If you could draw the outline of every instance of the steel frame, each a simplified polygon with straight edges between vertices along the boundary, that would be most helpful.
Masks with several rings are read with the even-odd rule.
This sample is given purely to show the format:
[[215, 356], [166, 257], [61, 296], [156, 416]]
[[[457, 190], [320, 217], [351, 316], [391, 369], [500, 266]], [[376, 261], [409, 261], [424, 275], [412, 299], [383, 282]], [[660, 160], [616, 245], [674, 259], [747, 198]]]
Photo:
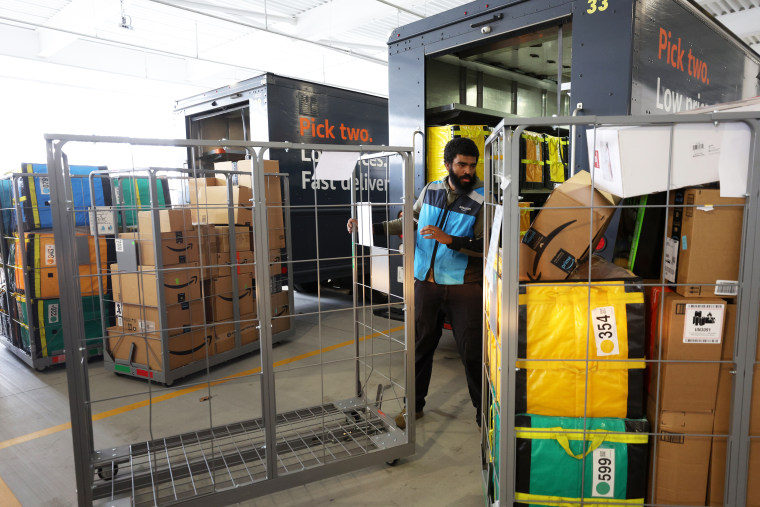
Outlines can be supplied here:
[[[640, 126], [657, 125], [674, 126], [678, 124], [699, 123], [744, 122], [751, 130], [747, 191], [743, 226], [736, 333], [735, 337], [730, 429], [727, 439], [727, 454], [724, 505], [742, 505], [746, 503], [750, 441], [760, 438], [749, 434], [752, 387], [757, 348], [758, 320], [760, 313], [760, 235], [757, 230], [760, 225], [760, 149], [757, 138], [760, 131], [760, 115], [756, 112], [712, 112], [714, 113], [646, 116], [579, 116], [544, 118], [505, 118], [486, 141], [485, 156], [485, 192], [488, 209], [501, 204], [504, 212], [501, 231], [503, 249], [502, 263], [501, 364], [500, 428], [501, 444], [498, 450], [501, 469], [499, 479], [500, 505], [512, 505], [515, 501], [515, 474], [516, 440], [513, 422], [515, 417], [514, 394], [516, 383], [515, 367], [518, 357], [518, 296], [520, 284], [518, 277], [518, 249], [520, 238], [518, 198], [520, 133], [527, 127], [579, 126], [588, 128], [589, 137], [596, 126]], [[650, 429], [651, 453], [656, 451], [658, 433], [655, 427]], [[491, 213], [486, 213], [485, 242], [489, 244]], [[484, 369], [484, 394], [489, 387], [489, 372]], [[501, 188], [494, 188], [495, 175], [503, 178]], [[488, 451], [488, 434], [483, 434], [484, 453]], [[484, 491], [487, 491], [488, 479], [486, 469], [483, 474]], [[653, 494], [655, 485], [651, 480], [647, 494]], [[660, 359], [647, 360], [660, 366]], [[670, 182], [672, 168], [667, 168]], [[671, 153], [673, 146], [673, 138], [671, 129]], [[660, 406], [657, 394], [656, 409]], [[484, 365], [487, 356], [484, 349]], [[489, 414], [483, 414], [484, 422]]]
[[[356, 398], [279, 414], [276, 408], [270, 287], [256, 284], [261, 360], [262, 418], [188, 434], [101, 451], [95, 450], [87, 363], [77, 339], [85, 327], [76, 297], [78, 293], [75, 247], [69, 239], [74, 231], [70, 202], [67, 198], [70, 179], [63, 149], [67, 143], [80, 142], [173, 147], [214, 146], [220, 141], [170, 140], [48, 134], [46, 138], [55, 239], [58, 250], [62, 312], [68, 317], [64, 322], [65, 344], [70, 363], [67, 372], [78, 501], [80, 505], [90, 505], [102, 495], [110, 496], [112, 491], [127, 491], [127, 498], [110, 497], [109, 502], [131, 505], [143, 503], [133, 481], [129, 485], [117, 477], [117, 466], [132, 465], [130, 475], [139, 485], [151, 483], [150, 492], [144, 499], [147, 503], [181, 503], [191, 505], [226, 504], [410, 455], [414, 452], [414, 421], [412, 417], [405, 432], [394, 428], [392, 420], [380, 410], [375, 400], [367, 400], [366, 389], [358, 389]], [[247, 149], [253, 164], [253, 209], [256, 279], [268, 279], [268, 245], [266, 203], [264, 194], [265, 178], [262, 166], [264, 153], [270, 148], [352, 152], [369, 156], [397, 155], [402, 159], [404, 170], [404, 211], [411, 217], [413, 200], [413, 161], [411, 148], [398, 146], [347, 146], [229, 141], [227, 145]], [[403, 349], [406, 397], [414, 397], [414, 350], [413, 345], [412, 247], [404, 251], [404, 297], [405, 319]], [[199, 470], [227, 472], [230, 480], [220, 485], [196, 485], [191, 474]], [[321, 458], [311, 452], [305, 435], [329, 451]], [[209, 460], [204, 456], [205, 445], [223, 450]], [[170, 498], [165, 499], [158, 492], [166, 483], [173, 489]], [[404, 222], [404, 235], [413, 238], [413, 222]], [[305, 422], [311, 419], [321, 424], [319, 432], [310, 430]], [[185, 464], [171, 461], [181, 454]], [[233, 469], [241, 474], [242, 480], [235, 480]], [[185, 490], [177, 494], [178, 480]]]

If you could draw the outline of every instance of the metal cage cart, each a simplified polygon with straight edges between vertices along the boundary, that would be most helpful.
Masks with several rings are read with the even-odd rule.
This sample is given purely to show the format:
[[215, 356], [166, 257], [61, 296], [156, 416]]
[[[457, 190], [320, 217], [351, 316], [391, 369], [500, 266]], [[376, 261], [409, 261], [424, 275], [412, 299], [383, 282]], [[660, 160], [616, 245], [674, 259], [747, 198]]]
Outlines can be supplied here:
[[[10, 174], [2, 180], [1, 198], [2, 216], [0, 227], [4, 285], [2, 304], [4, 316], [3, 335], [6, 347], [30, 366], [39, 370], [65, 362], [65, 355], [58, 278], [57, 258], [53, 237], [49, 181], [46, 164], [22, 164], [22, 172]], [[85, 332], [87, 339], [88, 359], [102, 355], [101, 326], [108, 323], [108, 313], [98, 311], [97, 293], [91, 285], [82, 291], [82, 306], [85, 312]], [[74, 166], [72, 170], [71, 200], [83, 207], [90, 198], [101, 206], [110, 201], [110, 181], [106, 179], [96, 193], [87, 182], [87, 174], [101, 168], [93, 166]], [[76, 214], [76, 240], [96, 246], [88, 236], [89, 216], [85, 210]], [[80, 273], [92, 273], [97, 263], [92, 248], [83, 247], [78, 264]]]
[[[486, 230], [484, 347], [483, 482], [487, 505], [597, 505], [601, 504], [692, 505], [760, 505], [760, 493], [754, 480], [760, 472], [760, 408], [758, 326], [760, 303], [760, 237], [757, 233], [760, 178], [757, 113], [726, 112], [638, 117], [567, 117], [502, 121], [486, 142]], [[542, 208], [529, 208], [533, 222], [521, 228], [519, 139], [525, 128], [554, 128], [556, 124], [584, 130], [589, 143], [573, 147], [576, 157], [588, 157], [592, 173], [580, 172], [555, 189]], [[612, 238], [615, 263], [594, 254], [602, 237]]]
[[[283, 246], [283, 228], [275, 222], [292, 211], [290, 203], [270, 200], [270, 181], [283, 174], [263, 157], [269, 149], [306, 150], [337, 155], [338, 165], [317, 166], [318, 184], [351, 195], [351, 206], [322, 204], [316, 194], [312, 211], [359, 218], [381, 214], [389, 219], [389, 206], [402, 206], [411, 214], [412, 198], [397, 202], [370, 200], [364, 183], [369, 176], [369, 161], [388, 158], [401, 160], [405, 196], [412, 196], [412, 148], [231, 142], [238, 149], [247, 151], [249, 159], [208, 170], [135, 169], [165, 167], [163, 161], [183, 158], [189, 148], [215, 146], [219, 141], [169, 140], [47, 135], [54, 230], [60, 271], [61, 306], [69, 365], [67, 371], [79, 503], [113, 505], [226, 504], [407, 456], [414, 451], [414, 423], [401, 432], [387, 414], [404, 409], [406, 396], [413, 396], [413, 353], [411, 280], [405, 280], [403, 294], [382, 294], [378, 289], [390, 256], [402, 257], [407, 278], [411, 277], [412, 252], [387, 249], [377, 251], [346, 233], [345, 257], [355, 265], [352, 297], [330, 298], [330, 287], [320, 287], [316, 296], [298, 295], [294, 308], [284, 313], [278, 297], [294, 298], [290, 286], [285, 290], [278, 259], [271, 251]], [[145, 178], [149, 195], [139, 209], [126, 205], [122, 195], [112, 207], [96, 208], [94, 234], [113, 244], [117, 262], [89, 276], [75, 276], [80, 244], [65, 240], [74, 234], [78, 205], [70, 201], [69, 157], [83, 156], [82, 145], [126, 153], [135, 168], [109, 171], [110, 180]], [[82, 308], [77, 304], [81, 286], [112, 287], [113, 299], [101, 298], [101, 305], [121, 303], [120, 321], [105, 330], [106, 368], [125, 375], [109, 389], [96, 380], [84, 357]], [[315, 241], [319, 253], [319, 220], [315, 218], [314, 231], [291, 231], [290, 242]], [[171, 207], [160, 204], [158, 182], [163, 180], [172, 194]], [[318, 267], [336, 260], [319, 254], [308, 261]], [[272, 344], [280, 329], [292, 329], [276, 348]], [[390, 310], [405, 315], [402, 323], [389, 318]], [[202, 281], [199, 292], [191, 288], [193, 275]], [[215, 257], [210, 238], [217, 235]], [[411, 220], [403, 231], [412, 237]], [[257, 347], [261, 353], [240, 355]], [[234, 355], [237, 360], [215, 364]], [[90, 182], [106, 176], [95, 173]], [[109, 236], [109, 226], [120, 232]], [[287, 271], [294, 261], [287, 257]]]

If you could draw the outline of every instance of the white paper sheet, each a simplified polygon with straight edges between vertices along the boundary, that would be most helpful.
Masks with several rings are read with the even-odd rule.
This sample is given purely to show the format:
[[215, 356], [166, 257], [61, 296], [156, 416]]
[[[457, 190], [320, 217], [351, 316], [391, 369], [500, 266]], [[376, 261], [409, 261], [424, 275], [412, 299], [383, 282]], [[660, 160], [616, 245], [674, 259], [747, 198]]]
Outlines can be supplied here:
[[720, 155], [719, 173], [720, 183], [720, 197], [743, 197], [747, 192], [747, 175], [751, 142], [751, 134], [749, 126], [743, 123], [725, 122], [721, 124], [723, 145]]
[[372, 211], [371, 204], [367, 202], [357, 203], [358, 239], [358, 244], [371, 247], [374, 246], [372, 228]]
[[493, 225], [492, 226], [489, 247], [486, 262], [486, 271], [485, 276], [489, 283], [490, 288], [489, 299], [490, 308], [493, 309], [489, 317], [489, 321], [492, 330], [496, 330], [498, 317], [495, 310], [497, 307], [497, 285], [495, 264], [497, 256], [503, 217], [503, 206], [500, 205], [495, 208]]
[[313, 179], [318, 180], [336, 180], [345, 181], [349, 180], [352, 176], [360, 154], [357, 152], [333, 152], [325, 151], [320, 154]]

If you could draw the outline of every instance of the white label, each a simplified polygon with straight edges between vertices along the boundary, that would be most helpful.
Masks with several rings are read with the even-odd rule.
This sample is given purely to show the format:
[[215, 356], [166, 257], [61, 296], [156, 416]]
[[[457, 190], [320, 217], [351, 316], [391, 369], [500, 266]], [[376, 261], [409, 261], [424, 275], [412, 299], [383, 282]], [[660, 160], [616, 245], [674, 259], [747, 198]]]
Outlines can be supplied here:
[[721, 344], [724, 311], [725, 305], [719, 304], [685, 304], [684, 329], [683, 343]]
[[155, 322], [151, 321], [143, 320], [138, 320], [138, 326], [140, 331], [155, 331], [156, 327]]
[[618, 355], [620, 354], [614, 306], [608, 306], [606, 307], [600, 307], [592, 309], [592, 323], [596, 345], [597, 356], [601, 357], [605, 356]]
[[117, 319], [117, 324], [119, 327], [123, 327], [123, 318], [120, 316], [118, 316]]
[[593, 453], [593, 484], [592, 497], [600, 497], [613, 498], [614, 494], [615, 478], [615, 450], [611, 448], [607, 449], [598, 448]]
[[97, 231], [98, 235], [114, 234], [116, 231], [114, 216], [114, 212], [110, 208], [106, 207], [107, 208], [91, 209], [89, 214], [90, 222], [90, 232], [94, 237], [97, 226]]
[[403, 266], [398, 266], [397, 269], [397, 282], [399, 283], [403, 283], [404, 281], [404, 270]]
[[39, 179], [40, 189], [40, 193], [44, 195], [50, 195], [50, 186], [49, 177], [40, 177]]
[[56, 259], [55, 244], [46, 244], [45, 247], [45, 265], [52, 266], [56, 265]]
[[715, 295], [724, 296], [738, 296], [738, 281], [726, 280], [716, 280], [716, 285], [714, 293]]
[[116, 252], [124, 252], [124, 240], [122, 239], [115, 239], [115, 248]]
[[675, 239], [668, 237], [665, 242], [663, 268], [665, 280], [675, 284], [676, 281], [676, 270], [678, 257], [679, 241]]
[[121, 204], [121, 190], [118, 184], [114, 188], [114, 199], [115, 199], [114, 203], [117, 204]]
[[59, 305], [57, 304], [50, 304], [48, 308], [48, 317], [47, 319], [49, 323], [58, 323], [59, 321]]
[[123, 316], [122, 309], [122, 303], [120, 302], [116, 302], [114, 303], [115, 309], [115, 314], [117, 317], [121, 317]]

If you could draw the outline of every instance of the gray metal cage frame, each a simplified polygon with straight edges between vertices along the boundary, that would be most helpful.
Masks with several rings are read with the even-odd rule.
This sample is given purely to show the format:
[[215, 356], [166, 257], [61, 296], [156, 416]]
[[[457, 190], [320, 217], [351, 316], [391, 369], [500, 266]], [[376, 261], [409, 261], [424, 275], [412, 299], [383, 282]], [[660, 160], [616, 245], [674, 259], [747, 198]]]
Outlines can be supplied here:
[[[385, 414], [359, 390], [356, 398], [280, 414], [276, 412], [271, 320], [270, 292], [257, 283], [256, 296], [260, 326], [259, 338], [261, 358], [262, 419], [254, 421], [240, 421], [240, 428], [207, 428], [204, 434], [193, 433], [198, 444], [204, 438], [216, 439], [218, 431], [225, 431], [225, 438], [252, 429], [260, 433], [260, 442], [252, 454], [264, 454], [263, 469], [256, 479], [248, 472], [253, 482], [228, 488], [175, 500], [188, 505], [208, 505], [212, 496], [214, 503], [231, 503], [355, 470], [374, 464], [392, 461], [413, 454], [415, 444], [415, 425], [412, 417], [405, 431], [396, 429]], [[93, 473], [114, 474], [119, 462], [132, 461], [134, 448], [141, 448], [147, 453], [149, 471], [154, 466], [149, 459], [157, 448], [165, 452], [168, 463], [171, 441], [182, 441], [188, 434], [101, 451], [94, 449], [93, 426], [86, 356], [76, 337], [84, 335], [83, 315], [78, 303], [79, 280], [76, 274], [76, 249], [71, 239], [75, 231], [71, 212], [73, 204], [69, 199], [71, 181], [63, 148], [68, 143], [111, 143], [135, 146], [161, 146], [170, 147], [217, 146], [219, 141], [172, 139], [158, 139], [47, 134], [46, 139], [54, 233], [57, 250], [62, 313], [66, 315], [63, 325], [68, 366], [67, 375], [78, 499], [79, 505], [91, 505], [97, 496], [101, 497], [108, 491], [95, 491]], [[322, 151], [355, 152], [364, 157], [398, 156], [402, 159], [404, 188], [402, 200], [406, 216], [411, 216], [413, 201], [413, 148], [401, 146], [362, 146], [230, 141], [225, 145], [246, 149], [253, 163], [253, 231], [255, 245], [255, 274], [260, 281], [268, 277], [268, 248], [266, 203], [264, 194], [265, 182], [262, 159], [268, 149], [304, 149]], [[347, 453], [325, 464], [318, 459], [295, 473], [280, 474], [278, 468], [278, 424], [307, 416], [318, 417], [327, 438], [335, 438], [334, 432], [357, 443], [361, 452]], [[401, 351], [404, 357], [405, 393], [408, 399], [414, 399], [414, 342], [412, 320], [414, 306], [412, 292], [413, 248], [406, 248], [403, 254], [404, 270], [404, 346]], [[367, 415], [331, 429], [324, 423], [332, 412], [356, 414], [360, 408]], [[367, 451], [357, 440], [362, 435], [377, 444]], [[404, 235], [413, 238], [413, 222], [404, 221]], [[355, 183], [351, 177], [352, 213], [355, 217]], [[145, 479], [171, 481], [172, 468], [169, 473]], [[223, 453], [210, 463], [226, 466]], [[239, 450], [234, 449], [235, 459], [245, 459]], [[352, 256], [358, 256], [356, 249], [352, 249]], [[358, 349], [359, 337], [354, 337]]]
[[[528, 127], [546, 127], [565, 126], [587, 128], [589, 137], [597, 126], [671, 126], [670, 154], [673, 150], [673, 127], [678, 124], [699, 123], [742, 122], [749, 126], [751, 133], [746, 201], [744, 208], [737, 316], [734, 346], [733, 381], [729, 433], [727, 437], [726, 472], [724, 505], [742, 505], [746, 504], [751, 439], [757, 440], [760, 436], [751, 436], [749, 432], [752, 389], [757, 350], [758, 322], [760, 310], [760, 235], [757, 230], [760, 222], [760, 113], [754, 112], [711, 112], [713, 113], [645, 116], [581, 116], [542, 118], [505, 118], [486, 141], [485, 156], [485, 191], [487, 204], [485, 240], [489, 245], [494, 206], [503, 205], [503, 218], [501, 232], [503, 250], [502, 259], [501, 366], [499, 370], [501, 386], [500, 402], [501, 406], [499, 459], [501, 466], [498, 481], [501, 505], [512, 505], [515, 501], [515, 473], [516, 447], [514, 394], [516, 386], [516, 364], [518, 357], [518, 296], [520, 284], [518, 277], [518, 252], [520, 240], [519, 207], [519, 141], [521, 132]], [[655, 426], [649, 431], [651, 452], [656, 452], [658, 431]], [[488, 371], [484, 369], [483, 379], [484, 393], [489, 389]], [[585, 146], [572, 146], [577, 137], [571, 143], [571, 149], [579, 149], [579, 156], [585, 156]], [[655, 486], [653, 479], [648, 485], [647, 496], [653, 495]], [[501, 192], [493, 187], [497, 176], [502, 179]], [[482, 475], [485, 492], [488, 485], [487, 467]], [[483, 433], [484, 454], [488, 449], [488, 435]], [[647, 359], [659, 369], [664, 360]], [[672, 181], [672, 157], [668, 167], [668, 182]], [[488, 352], [484, 348], [483, 362], [485, 366]], [[657, 390], [656, 411], [661, 406]], [[492, 199], [495, 192], [502, 201]]]

